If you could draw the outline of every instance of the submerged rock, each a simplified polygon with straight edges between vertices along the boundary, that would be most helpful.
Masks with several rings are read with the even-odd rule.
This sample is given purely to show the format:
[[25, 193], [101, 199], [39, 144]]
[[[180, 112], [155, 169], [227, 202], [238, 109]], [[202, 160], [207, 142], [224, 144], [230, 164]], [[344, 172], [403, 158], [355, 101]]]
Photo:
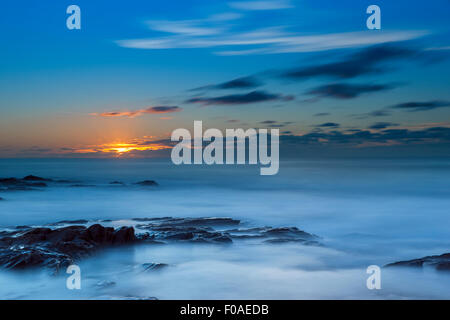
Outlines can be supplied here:
[[38, 177], [34, 176], [27, 176], [22, 179], [12, 178], [14, 177], [8, 178], [0, 178], [0, 188], [6, 191], [20, 191], [37, 190], [33, 188], [40, 188], [47, 187], [47, 184], [43, 181], [51, 181], [51, 180]]
[[126, 184], [120, 181], [113, 181], [108, 184], [115, 185], [124, 185]]
[[53, 181], [50, 179], [48, 179], [32, 175], [29, 175], [25, 177], [21, 180], [26, 181]]
[[142, 181], [135, 183], [136, 185], [145, 186], [157, 186], [159, 185], [156, 181], [152, 180], [145, 180], [143, 181]]
[[150, 271], [158, 271], [163, 269], [169, 266], [167, 265], [169, 264], [161, 263], [145, 263], [141, 266], [143, 267], [145, 272]]
[[87, 256], [99, 248], [109, 246], [127, 244], [136, 241], [133, 227], [123, 227], [119, 229], [115, 229], [111, 227], [104, 227], [98, 224], [94, 224], [88, 228], [83, 226], [72, 226], [54, 229], [48, 228], [32, 228], [28, 230], [16, 232], [0, 238], [0, 266], [9, 269], [23, 269], [36, 266], [43, 266], [51, 268], [56, 271], [71, 264], [76, 260]]
[[[293, 227], [277, 228], [267, 227], [226, 229], [226, 227], [240, 225], [241, 221], [230, 218], [183, 218], [164, 217], [160, 218], [137, 218], [132, 220], [141, 222], [134, 227], [126, 226], [118, 228], [106, 227], [97, 223], [88, 227], [80, 224], [89, 224], [88, 220], [65, 220], [42, 227], [31, 227], [25, 226], [5, 230], [0, 232], [0, 267], [11, 269], [23, 269], [31, 267], [50, 267], [56, 272], [102, 248], [137, 243], [150, 245], [175, 243], [179, 242], [197, 244], [205, 243], [210, 244], [232, 244], [234, 240], [246, 241], [250, 239], [273, 244], [294, 243], [301, 245], [319, 245], [318, 237]], [[158, 270], [168, 265], [158, 263], [149, 263], [142, 265], [146, 271]], [[103, 222], [108, 223], [113, 222], [105, 219]], [[135, 234], [135, 227], [139, 233]]]
[[415, 268], [432, 267], [439, 271], [450, 271], [450, 253], [445, 253], [441, 255], [428, 256], [417, 259], [402, 261], [391, 263], [384, 267], [413, 267]]
[[0, 197], [0, 201], [5, 200], [4, 198]]

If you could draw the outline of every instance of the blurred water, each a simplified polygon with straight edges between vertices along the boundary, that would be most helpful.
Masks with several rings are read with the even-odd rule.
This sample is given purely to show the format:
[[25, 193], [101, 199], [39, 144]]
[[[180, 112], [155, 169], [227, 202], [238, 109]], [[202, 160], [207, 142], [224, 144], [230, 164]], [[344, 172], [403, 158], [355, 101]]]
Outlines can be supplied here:
[[[50, 277], [45, 273], [34, 271], [28, 273], [0, 272], [0, 298], [101, 298], [131, 296], [155, 296], [162, 299], [233, 298], [450, 298], [450, 275], [428, 271], [383, 269], [382, 290], [368, 290], [365, 285], [366, 267], [372, 264], [383, 265], [390, 262], [450, 252], [450, 187], [450, 161], [445, 159], [409, 160], [306, 160], [281, 163], [279, 175], [273, 176], [260, 176], [258, 166], [175, 166], [165, 161], [125, 159], [97, 160], [1, 159], [0, 164], [0, 177], [21, 177], [30, 174], [57, 179], [77, 180], [92, 187], [73, 188], [68, 185], [51, 186], [43, 191], [19, 192], [0, 192], [5, 200], [0, 202], [0, 226], [35, 225], [71, 219], [127, 219], [136, 217], [187, 216], [226, 216], [243, 220], [249, 226], [294, 226], [322, 237], [325, 247], [307, 247], [299, 245], [257, 245], [244, 242], [225, 247], [191, 245], [143, 246], [107, 251], [81, 262], [84, 288], [78, 291], [66, 290], [64, 276]], [[147, 262], [162, 262], [172, 265], [166, 270], [153, 274], [138, 272], [138, 265]], [[149, 189], [136, 186], [131, 183], [148, 179], [156, 180], [161, 186]], [[116, 285], [106, 288], [97, 288], [96, 283], [103, 280], [114, 281]], [[126, 186], [108, 185], [115, 180], [125, 182]]]

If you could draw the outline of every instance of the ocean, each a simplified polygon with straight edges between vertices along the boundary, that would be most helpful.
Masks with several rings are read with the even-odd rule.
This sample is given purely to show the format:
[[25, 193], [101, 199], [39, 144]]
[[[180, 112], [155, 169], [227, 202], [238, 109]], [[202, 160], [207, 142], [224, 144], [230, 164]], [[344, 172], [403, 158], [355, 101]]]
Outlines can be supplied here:
[[[41, 226], [63, 220], [110, 220], [112, 226], [129, 225], [132, 218], [173, 217], [229, 217], [241, 220], [244, 226], [296, 227], [320, 237], [321, 246], [311, 246], [295, 243], [273, 244], [248, 241], [235, 241], [229, 245], [181, 243], [161, 245], [142, 245], [104, 250], [79, 262], [82, 276], [82, 290], [66, 289], [66, 274], [52, 275], [46, 270], [34, 269], [27, 271], [0, 270], [0, 299], [110, 299], [155, 297], [163, 299], [450, 299], [450, 277], [449, 273], [426, 269], [381, 268], [381, 290], [370, 290], [366, 287], [367, 267], [450, 252], [450, 159], [370, 159], [302, 160], [281, 162], [279, 173], [273, 176], [260, 176], [259, 166], [239, 165], [208, 166], [204, 165], [173, 165], [169, 160], [119, 159], [0, 159], [0, 177], [23, 177], [30, 174], [56, 180], [71, 180], [72, 184], [60, 183], [34, 191], [0, 191], [0, 228], [7, 229], [22, 225]], [[165, 263], [168, 267], [156, 273], [141, 273], [138, 267], [145, 263]], [[133, 183], [144, 180], [155, 180], [160, 186], [152, 188], [139, 187]], [[119, 180], [123, 185], [109, 183]]]

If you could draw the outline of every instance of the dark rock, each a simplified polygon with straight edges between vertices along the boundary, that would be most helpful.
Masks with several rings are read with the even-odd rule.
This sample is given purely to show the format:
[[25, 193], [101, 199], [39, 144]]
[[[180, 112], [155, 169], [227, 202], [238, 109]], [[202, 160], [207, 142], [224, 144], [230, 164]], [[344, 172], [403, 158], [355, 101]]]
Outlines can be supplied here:
[[0, 197], [0, 201], [5, 200], [4, 198]]
[[[20, 227], [15, 230], [8, 229], [0, 232], [0, 266], [5, 268], [20, 269], [37, 266], [44, 266], [52, 268], [57, 271], [80, 259], [88, 256], [97, 250], [110, 246], [115, 246], [135, 243], [160, 244], [179, 242], [219, 244], [223, 245], [232, 243], [234, 239], [242, 239], [248, 237], [259, 239], [268, 243], [298, 243], [302, 245], [319, 245], [318, 237], [295, 228], [278, 228], [264, 227], [258, 228], [221, 230], [222, 226], [239, 225], [241, 221], [230, 218], [179, 218], [165, 217], [163, 218], [140, 218], [134, 220], [142, 222], [135, 227], [142, 232], [136, 235], [134, 228], [125, 226], [120, 228], [105, 227], [99, 224], [94, 224], [88, 227], [79, 224], [88, 224], [87, 220], [65, 220], [49, 226], [54, 227]], [[149, 270], [157, 269], [163, 266], [147, 264]], [[66, 224], [74, 224], [69, 226], [61, 226]], [[445, 268], [444, 263], [439, 268]]]
[[87, 228], [83, 226], [72, 226], [54, 229], [46, 228], [34, 228], [17, 233], [13, 236], [9, 235], [0, 238], [0, 266], [10, 269], [22, 269], [37, 266], [44, 266], [52, 268], [56, 271], [62, 267], [66, 267], [74, 261], [87, 256], [101, 247], [108, 246], [126, 244], [136, 241], [133, 227], [123, 227], [119, 229], [109, 228], [96, 224]]
[[38, 183], [31, 183], [27, 184], [27, 186], [32, 187], [45, 187], [49, 186], [45, 183], [41, 182], [36, 182]]
[[14, 178], [0, 178], [0, 184], [7, 186], [10, 186], [23, 184], [23, 182], [18, 179]]
[[64, 180], [57, 180], [54, 182], [61, 183], [78, 183], [79, 181], [66, 180], [62, 179]]
[[422, 268], [426, 266], [432, 267], [440, 271], [450, 271], [450, 253], [445, 253], [441, 255], [427, 256], [422, 258], [405, 261], [401, 261], [388, 264], [384, 267], [405, 267]]
[[113, 181], [108, 184], [115, 185], [124, 185], [126, 184], [120, 181]]
[[263, 231], [263, 234], [270, 237], [285, 238], [311, 239], [317, 237], [313, 235], [298, 229], [299, 228], [293, 227], [284, 227], [280, 228], [271, 228], [265, 231]]
[[37, 176], [29, 175], [25, 177], [21, 180], [28, 181], [48, 181], [46, 182], [52, 181], [51, 179], [47, 179], [39, 177]]
[[113, 244], [124, 244], [136, 241], [136, 239], [137, 239], [135, 235], [134, 228], [132, 227], [121, 227], [121, 228], [114, 232], [113, 239]]
[[[33, 188], [37, 187], [38, 188], [47, 187], [47, 184], [39, 180], [25, 180], [26, 176], [24, 179], [10, 178], [0, 178], [0, 186], [4, 187], [8, 191], [23, 191], [34, 190]], [[35, 176], [30, 176], [33, 177]]]
[[169, 266], [167, 265], [169, 264], [159, 263], [145, 263], [141, 266], [143, 266], [145, 272], [150, 271], [159, 271]]
[[156, 181], [152, 180], [145, 180], [143, 181], [142, 181], [135, 183], [136, 185], [145, 186], [157, 186], [159, 185]]

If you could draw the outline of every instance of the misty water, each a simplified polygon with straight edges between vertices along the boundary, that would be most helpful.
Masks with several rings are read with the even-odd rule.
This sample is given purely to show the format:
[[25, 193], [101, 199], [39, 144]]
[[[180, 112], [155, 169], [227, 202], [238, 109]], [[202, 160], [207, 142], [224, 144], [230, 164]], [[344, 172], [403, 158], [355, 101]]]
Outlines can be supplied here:
[[[229, 245], [191, 244], [139, 245], [103, 250], [79, 263], [82, 275], [82, 290], [66, 289], [66, 273], [54, 276], [46, 269], [34, 269], [27, 271], [0, 271], [0, 299], [102, 299], [155, 297], [161, 299], [389, 299], [450, 299], [450, 274], [429, 269], [382, 268], [381, 290], [368, 290], [366, 286], [368, 265], [383, 266], [388, 263], [450, 252], [450, 179], [450, 163], [449, 159], [385, 160], [306, 160], [281, 163], [279, 174], [274, 176], [260, 176], [258, 166], [176, 166], [164, 160], [111, 159], [107, 160], [30, 159], [0, 160], [0, 177], [21, 177], [31, 174], [48, 178], [76, 180], [84, 186], [53, 185], [41, 191], [0, 192], [0, 228], [10, 228], [21, 225], [38, 226], [63, 220], [87, 219], [92, 221], [108, 219], [111, 226], [132, 225], [131, 218], [156, 217], [230, 217], [241, 220], [244, 226], [293, 226], [321, 237], [322, 246], [309, 246], [298, 244], [265, 244], [248, 241], [235, 241]], [[142, 272], [140, 265], [151, 262], [169, 264], [168, 268], [155, 272]], [[134, 181], [155, 180], [160, 184], [155, 188], [145, 188], [133, 185]], [[123, 181], [126, 185], [110, 185], [110, 181]]]

